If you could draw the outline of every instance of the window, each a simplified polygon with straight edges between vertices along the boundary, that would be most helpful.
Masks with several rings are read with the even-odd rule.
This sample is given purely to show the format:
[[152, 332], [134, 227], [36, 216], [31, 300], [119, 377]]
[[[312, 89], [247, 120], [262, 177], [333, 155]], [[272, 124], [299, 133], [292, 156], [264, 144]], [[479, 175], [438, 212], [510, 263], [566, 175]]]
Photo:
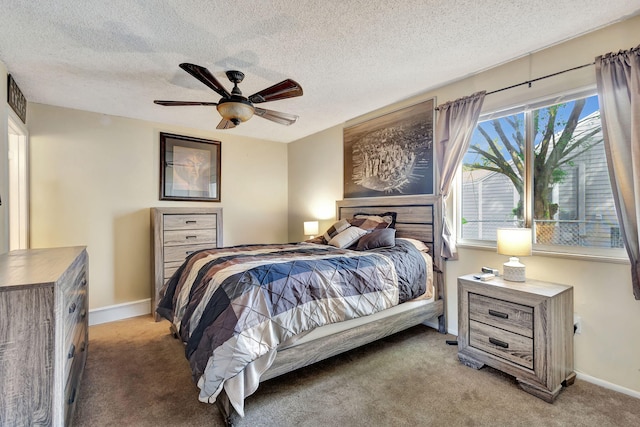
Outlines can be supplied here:
[[473, 135], [470, 146], [463, 160], [459, 234], [462, 241], [496, 241], [496, 228], [531, 226], [534, 231], [534, 243], [565, 252], [589, 252], [588, 248], [600, 250], [622, 247], [619, 229], [607, 169], [597, 96], [591, 95], [554, 103], [550, 102], [482, 116]]

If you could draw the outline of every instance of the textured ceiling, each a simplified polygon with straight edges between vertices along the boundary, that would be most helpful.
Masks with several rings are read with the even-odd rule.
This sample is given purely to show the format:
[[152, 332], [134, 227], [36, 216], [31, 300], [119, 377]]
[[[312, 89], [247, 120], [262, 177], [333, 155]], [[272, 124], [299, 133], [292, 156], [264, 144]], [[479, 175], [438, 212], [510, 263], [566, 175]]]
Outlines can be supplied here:
[[214, 131], [220, 119], [215, 107], [164, 107], [153, 104], [154, 99], [217, 102], [220, 96], [177, 67], [180, 62], [191, 62], [208, 68], [228, 89], [232, 88], [223, 71], [238, 68], [247, 75], [240, 87], [246, 96], [289, 77], [295, 80], [305, 89], [302, 97], [260, 104], [265, 108], [300, 115], [297, 124], [284, 126], [256, 117], [234, 129], [220, 132], [284, 142], [289, 142], [349, 120], [366, 113], [639, 13], [639, 0], [398, 0], [283, 0], [261, 1], [239, 0], [67, 0], [45, 1], [0, 0], [0, 58], [21, 88], [28, 101]]

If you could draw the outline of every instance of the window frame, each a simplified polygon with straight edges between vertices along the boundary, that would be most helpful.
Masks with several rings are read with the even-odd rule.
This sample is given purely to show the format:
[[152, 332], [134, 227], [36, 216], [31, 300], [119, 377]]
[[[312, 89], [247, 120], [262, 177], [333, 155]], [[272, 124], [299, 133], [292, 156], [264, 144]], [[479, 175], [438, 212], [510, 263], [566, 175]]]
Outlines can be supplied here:
[[[524, 185], [526, 202], [523, 212], [523, 220], [526, 227], [532, 227], [533, 221], [533, 213], [532, 209], [534, 200], [533, 187], [534, 176], [533, 171], [533, 111], [539, 109], [582, 98], [597, 96], [596, 86], [590, 86], [578, 90], [564, 92], [501, 108], [500, 107], [481, 113], [478, 123], [496, 118], [523, 113], [525, 124], [525, 168]], [[600, 248], [590, 247], [540, 244], [533, 242], [533, 254], [597, 261], [601, 260], [616, 263], [629, 262], [625, 248]], [[456, 177], [454, 200], [454, 220], [455, 234], [457, 238], [457, 245], [462, 248], [470, 248], [490, 250], [496, 248], [496, 240], [463, 239], [461, 235], [462, 207], [462, 163], [460, 163]]]

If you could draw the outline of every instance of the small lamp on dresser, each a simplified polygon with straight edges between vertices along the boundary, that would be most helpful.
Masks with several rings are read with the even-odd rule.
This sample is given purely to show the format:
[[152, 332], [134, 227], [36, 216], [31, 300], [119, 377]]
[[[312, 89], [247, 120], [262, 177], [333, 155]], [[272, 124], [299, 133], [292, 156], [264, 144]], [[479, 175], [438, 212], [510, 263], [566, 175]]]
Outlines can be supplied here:
[[305, 221], [304, 224], [304, 235], [308, 236], [312, 239], [318, 234], [319, 230], [319, 225], [318, 221]]
[[508, 281], [521, 282], [525, 282], [525, 265], [521, 263], [518, 257], [523, 256], [530, 256], [532, 252], [532, 234], [530, 228], [506, 228], [497, 230], [497, 253], [510, 256], [509, 261], [503, 264], [503, 278]]

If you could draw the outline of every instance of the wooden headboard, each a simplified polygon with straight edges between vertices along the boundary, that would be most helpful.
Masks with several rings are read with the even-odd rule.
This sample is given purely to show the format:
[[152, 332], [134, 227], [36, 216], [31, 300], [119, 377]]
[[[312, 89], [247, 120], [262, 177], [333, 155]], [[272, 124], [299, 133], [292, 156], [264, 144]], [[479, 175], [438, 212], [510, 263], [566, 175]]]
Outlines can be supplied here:
[[[444, 272], [444, 263], [438, 249], [440, 240], [441, 220], [440, 208], [436, 197], [432, 195], [418, 195], [414, 196], [398, 196], [352, 199], [347, 199], [336, 202], [336, 219], [349, 218], [358, 212], [377, 214], [388, 212], [396, 212], [396, 237], [412, 238], [423, 241], [430, 249], [430, 254], [434, 263], [434, 271]], [[435, 276], [438, 295], [442, 299], [444, 295], [444, 278], [442, 273], [436, 273]]]
[[347, 199], [336, 202], [336, 219], [349, 218], [358, 213], [368, 213], [379, 214], [387, 212], [396, 212], [396, 237], [403, 237], [412, 238], [422, 241], [429, 246], [431, 255], [435, 255], [434, 248], [438, 247], [436, 240], [436, 210], [433, 196], [408, 196], [404, 197], [385, 197], [365, 199]]

